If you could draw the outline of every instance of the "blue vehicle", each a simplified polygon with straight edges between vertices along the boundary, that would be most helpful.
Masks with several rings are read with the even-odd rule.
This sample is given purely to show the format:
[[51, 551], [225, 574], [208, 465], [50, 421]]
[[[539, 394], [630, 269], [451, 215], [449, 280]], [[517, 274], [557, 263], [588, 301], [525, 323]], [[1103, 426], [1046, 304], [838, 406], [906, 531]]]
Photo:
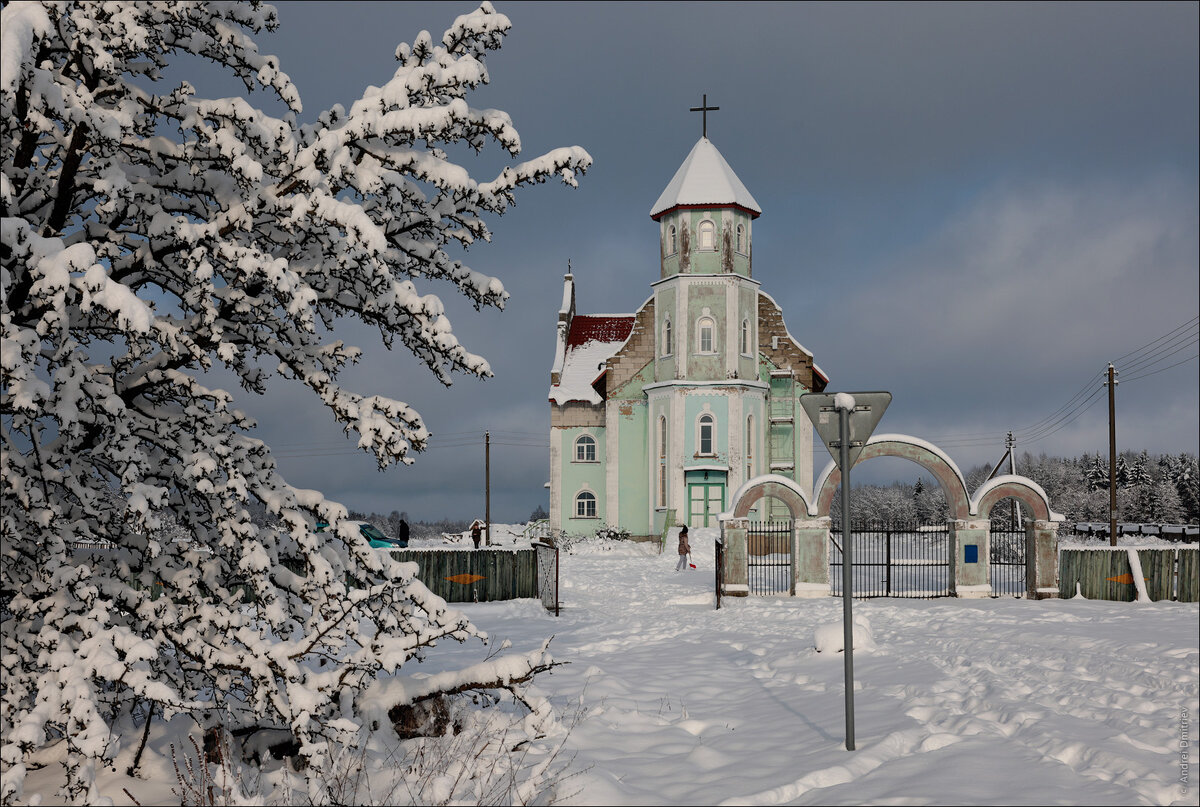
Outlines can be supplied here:
[[[407, 542], [389, 538], [375, 526], [366, 521], [357, 521], [352, 523], [358, 525], [361, 534], [368, 539], [372, 548], [387, 549], [407, 548]], [[316, 526], [318, 532], [324, 531], [329, 525], [324, 522], [318, 522]]]

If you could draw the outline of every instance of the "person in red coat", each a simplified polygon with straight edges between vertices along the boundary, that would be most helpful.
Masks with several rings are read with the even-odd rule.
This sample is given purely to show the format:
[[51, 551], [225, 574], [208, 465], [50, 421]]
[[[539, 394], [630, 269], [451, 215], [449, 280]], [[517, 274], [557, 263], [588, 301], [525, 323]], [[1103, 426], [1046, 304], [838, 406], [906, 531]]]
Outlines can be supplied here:
[[678, 553], [679, 559], [675, 571], [685, 570], [688, 565], [688, 557], [691, 551], [690, 545], [688, 539], [688, 528], [685, 524], [681, 529], [679, 535]]

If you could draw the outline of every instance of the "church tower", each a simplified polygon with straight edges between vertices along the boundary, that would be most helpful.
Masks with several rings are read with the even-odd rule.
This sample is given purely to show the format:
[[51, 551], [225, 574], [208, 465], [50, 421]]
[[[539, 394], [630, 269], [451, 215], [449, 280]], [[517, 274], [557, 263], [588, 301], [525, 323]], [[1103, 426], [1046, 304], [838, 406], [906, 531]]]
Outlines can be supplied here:
[[733, 492], [748, 479], [769, 473], [782, 474], [812, 489], [812, 429], [798, 401], [802, 393], [823, 390], [828, 380], [814, 365], [812, 355], [790, 336], [777, 303], [762, 291], [752, 272], [752, 226], [763, 210], [706, 135], [696, 143], [649, 212], [660, 231], [659, 278], [651, 284], [652, 295], [634, 315], [576, 315], [574, 276], [566, 275], [551, 382], [551, 528], [573, 533], [593, 532], [603, 524], [624, 529], [636, 537], [656, 537], [677, 524], [715, 527]]

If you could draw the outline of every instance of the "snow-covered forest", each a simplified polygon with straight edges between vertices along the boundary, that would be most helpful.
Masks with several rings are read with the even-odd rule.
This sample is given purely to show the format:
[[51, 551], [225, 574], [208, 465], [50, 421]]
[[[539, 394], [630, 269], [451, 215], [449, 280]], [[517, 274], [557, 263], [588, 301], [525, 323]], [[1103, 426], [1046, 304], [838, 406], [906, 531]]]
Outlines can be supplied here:
[[[65, 766], [61, 799], [96, 802], [96, 774], [143, 739], [128, 769], [135, 776], [152, 728], [183, 718], [204, 741], [209, 760], [228, 742], [276, 742], [302, 770], [309, 801], [326, 801], [333, 760], [369, 741], [371, 709], [407, 709], [454, 692], [460, 700], [479, 688], [541, 720], [543, 707], [519, 695], [519, 684], [552, 663], [544, 648], [515, 657], [500, 656], [406, 689], [398, 673], [441, 641], [483, 639], [483, 634], [415, 579], [415, 569], [372, 550], [339, 503], [289, 484], [236, 401], [276, 383], [315, 397], [380, 468], [405, 462], [429, 440], [421, 415], [403, 401], [360, 394], [338, 382], [361, 352], [338, 337], [340, 323], [356, 320], [377, 330], [387, 348], [412, 352], [444, 384], [456, 373], [488, 377], [488, 362], [459, 343], [432, 287], [464, 296], [475, 308], [504, 306], [505, 285], [452, 257], [459, 248], [491, 240], [485, 217], [504, 214], [520, 188], [555, 178], [573, 186], [592, 160], [581, 147], [557, 148], [480, 180], [447, 155], [453, 146], [468, 157], [491, 144], [515, 159], [522, 143], [507, 113], [469, 106], [466, 94], [489, 81], [484, 54], [500, 47], [511, 22], [485, 2], [436, 38], [425, 31], [395, 49], [396, 69], [352, 103], [304, 118], [300, 92], [276, 58], [260, 52], [253, 35], [278, 24], [275, 8], [261, 3], [46, 3], [5, 3], [2, 14], [0, 185], [3, 385], [0, 391], [3, 688], [0, 692], [0, 799], [20, 799], [26, 773], [52, 759]], [[202, 83], [163, 77], [187, 58], [205, 59], [240, 80], [244, 94], [205, 98]], [[282, 529], [264, 529], [251, 513], [261, 506]], [[215, 386], [215, 371], [241, 388], [235, 394]]]
[[[1166, 524], [1200, 523], [1200, 475], [1195, 454], [1150, 456], [1147, 452], [1126, 451], [1118, 455], [1117, 470], [1118, 520], [1124, 522]], [[1109, 466], [1107, 455], [1084, 455], [1080, 457], [1063, 458], [1025, 452], [1016, 459], [1016, 472], [1035, 481], [1045, 490], [1054, 509], [1065, 516], [1068, 522], [1107, 522], [1109, 502], [1108, 484]], [[896, 482], [889, 485], [855, 485], [851, 505], [853, 519], [878, 522], [931, 524], [944, 522], [947, 517], [947, 505], [940, 485], [927, 478], [919, 478], [914, 482]], [[964, 472], [968, 490], [976, 490], [987, 478], [992, 469], [980, 464]], [[1011, 511], [1006, 504], [993, 509], [993, 520], [1005, 521]]]

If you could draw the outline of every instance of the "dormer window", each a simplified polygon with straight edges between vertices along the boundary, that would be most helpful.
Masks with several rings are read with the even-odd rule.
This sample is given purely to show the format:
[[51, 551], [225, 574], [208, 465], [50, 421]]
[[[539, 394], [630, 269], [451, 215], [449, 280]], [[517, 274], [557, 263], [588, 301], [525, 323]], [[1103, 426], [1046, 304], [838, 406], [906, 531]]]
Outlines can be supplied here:
[[716, 249], [715, 228], [715, 224], [710, 220], [704, 220], [699, 224], [698, 231], [698, 249], [703, 250], [712, 251]]
[[667, 255], [673, 255], [678, 252], [677, 229], [675, 225], [671, 225], [668, 229], [667, 250]]
[[745, 226], [742, 224], [738, 224], [736, 228], [736, 251], [741, 254], [746, 254], [746, 239]]

